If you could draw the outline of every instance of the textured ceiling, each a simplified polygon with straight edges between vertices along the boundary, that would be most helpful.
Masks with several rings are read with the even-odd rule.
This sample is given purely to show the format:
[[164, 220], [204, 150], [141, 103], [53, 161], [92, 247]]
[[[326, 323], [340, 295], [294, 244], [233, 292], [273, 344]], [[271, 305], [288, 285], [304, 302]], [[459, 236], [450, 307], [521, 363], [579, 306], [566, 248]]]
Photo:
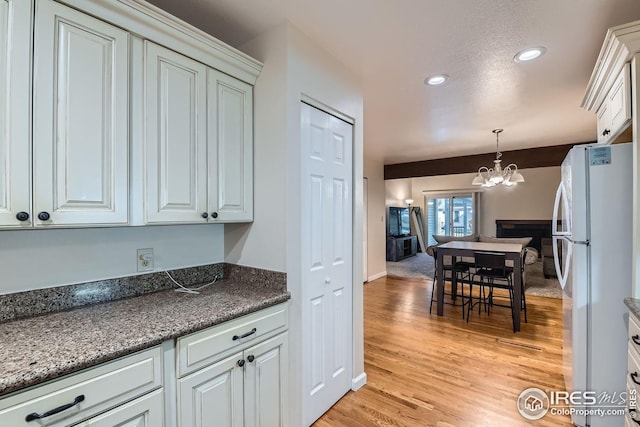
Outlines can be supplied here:
[[[596, 139], [596, 116], [579, 108], [607, 28], [640, 19], [640, 0], [282, 0], [152, 0], [151, 2], [236, 47], [277, 25], [289, 21], [361, 76], [364, 88], [365, 152], [367, 156], [384, 158], [385, 164], [490, 152], [495, 150], [495, 138], [491, 131], [495, 127], [505, 128], [499, 142], [502, 150], [586, 142]], [[539, 59], [529, 63], [514, 63], [512, 57], [522, 48], [543, 45], [548, 51]], [[446, 73], [452, 78], [441, 87], [426, 87], [424, 77], [435, 73]]]

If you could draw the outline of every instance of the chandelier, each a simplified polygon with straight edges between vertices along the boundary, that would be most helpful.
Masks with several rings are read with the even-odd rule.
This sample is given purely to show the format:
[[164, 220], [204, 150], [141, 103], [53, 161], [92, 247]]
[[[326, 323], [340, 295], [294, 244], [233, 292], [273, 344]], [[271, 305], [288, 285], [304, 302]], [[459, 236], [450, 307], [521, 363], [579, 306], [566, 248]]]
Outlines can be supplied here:
[[525, 181], [523, 176], [518, 171], [517, 165], [512, 163], [503, 168], [501, 166], [501, 160], [502, 154], [499, 150], [498, 142], [499, 135], [504, 129], [493, 129], [492, 131], [496, 136], [496, 160], [494, 160], [494, 168], [488, 168], [484, 166], [480, 167], [472, 182], [472, 185], [480, 185], [484, 187], [492, 187], [501, 184], [505, 186], [512, 186]]

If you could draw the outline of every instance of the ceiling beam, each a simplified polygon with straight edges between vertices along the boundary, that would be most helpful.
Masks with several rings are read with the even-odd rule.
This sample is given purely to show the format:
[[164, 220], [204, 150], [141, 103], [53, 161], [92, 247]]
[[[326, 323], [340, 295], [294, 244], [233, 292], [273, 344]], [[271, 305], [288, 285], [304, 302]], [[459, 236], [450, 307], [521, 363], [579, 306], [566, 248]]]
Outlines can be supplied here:
[[[394, 179], [456, 174], [477, 172], [481, 166], [492, 166], [495, 159], [496, 152], [483, 154], [446, 158], [386, 165], [384, 167], [384, 180]], [[503, 152], [502, 160], [503, 166], [513, 163], [517, 164], [519, 169], [556, 166], [560, 166], [567, 153], [575, 144], [560, 145], [508, 151]]]

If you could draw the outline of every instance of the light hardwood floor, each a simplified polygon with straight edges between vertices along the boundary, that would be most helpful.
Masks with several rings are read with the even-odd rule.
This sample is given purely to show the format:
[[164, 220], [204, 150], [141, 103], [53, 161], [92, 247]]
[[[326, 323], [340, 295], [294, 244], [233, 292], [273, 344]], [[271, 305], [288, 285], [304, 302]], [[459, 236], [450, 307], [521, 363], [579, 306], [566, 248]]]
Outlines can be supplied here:
[[541, 427], [556, 426], [572, 426], [568, 417], [547, 415], [539, 421], [529, 422], [520, 416], [516, 407], [516, 400], [521, 391], [531, 386], [547, 390], [565, 390], [562, 367], [562, 300], [543, 297], [528, 297], [528, 323], [523, 322], [521, 332], [513, 334], [509, 309], [496, 307], [491, 315], [472, 313], [469, 323], [462, 319], [460, 307], [445, 305], [445, 315], [438, 318], [434, 301], [433, 314], [428, 313], [432, 283], [422, 280], [383, 278], [366, 284], [364, 288], [364, 315], [365, 371], [368, 376], [368, 383], [357, 392], [350, 392], [315, 423], [315, 427], [360, 426], [514, 427], [532, 425]]

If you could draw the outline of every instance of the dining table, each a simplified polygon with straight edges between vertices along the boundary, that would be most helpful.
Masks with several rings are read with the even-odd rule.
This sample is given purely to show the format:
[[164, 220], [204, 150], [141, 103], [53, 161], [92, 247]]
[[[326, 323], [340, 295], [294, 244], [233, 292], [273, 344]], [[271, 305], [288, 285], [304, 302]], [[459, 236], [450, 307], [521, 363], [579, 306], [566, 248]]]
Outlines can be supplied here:
[[[516, 243], [502, 243], [486, 242], [464, 241], [451, 241], [437, 246], [436, 276], [435, 279], [437, 294], [437, 315], [442, 317], [444, 306], [444, 285], [443, 262], [444, 257], [448, 256], [452, 257], [452, 265], [457, 257], [466, 257], [473, 258], [476, 252], [481, 252], [504, 253], [506, 260], [511, 260], [513, 263], [513, 307], [512, 311], [514, 330], [520, 332], [520, 317], [522, 292], [524, 292], [522, 278], [522, 244]], [[452, 275], [452, 281], [455, 281], [455, 275]]]

